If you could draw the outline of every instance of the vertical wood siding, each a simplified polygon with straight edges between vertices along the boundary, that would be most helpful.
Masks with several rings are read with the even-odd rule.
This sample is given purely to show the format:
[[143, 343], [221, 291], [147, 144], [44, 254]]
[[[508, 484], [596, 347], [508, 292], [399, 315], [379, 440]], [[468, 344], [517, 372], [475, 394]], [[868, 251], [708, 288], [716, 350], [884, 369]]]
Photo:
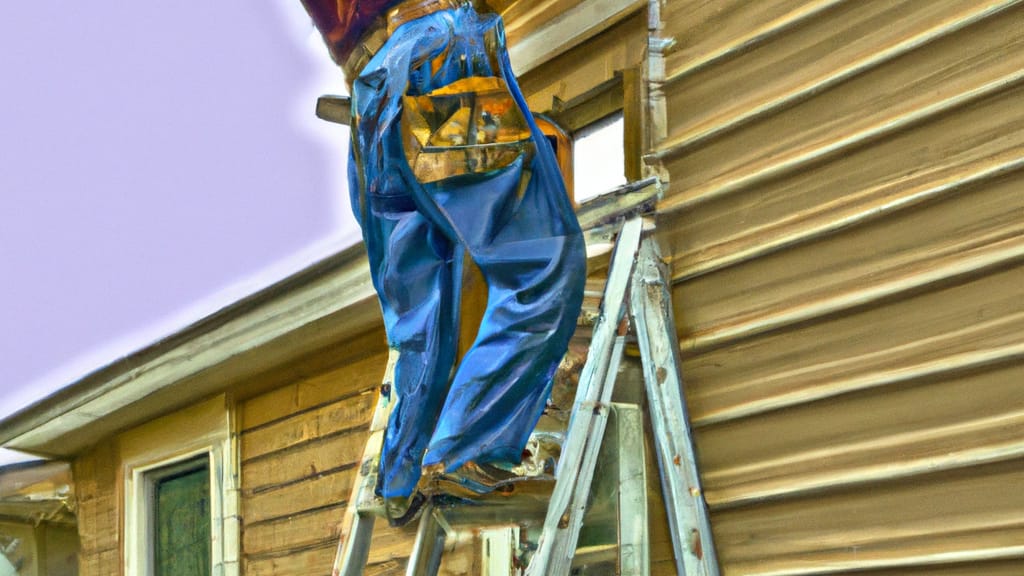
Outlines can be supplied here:
[[79, 561], [79, 575], [84, 576], [98, 576], [122, 574], [121, 551], [121, 535], [122, 499], [118, 491], [118, 460], [114, 440], [106, 440], [76, 458], [73, 464], [77, 522], [80, 542]]
[[1011, 574], [1024, 562], [1024, 225], [1024, 2], [1010, 1], [671, 0], [663, 4], [664, 34], [677, 42], [666, 62], [667, 135], [648, 156], [672, 178], [660, 209], [659, 229], [673, 263], [675, 302], [689, 403], [718, 552], [725, 574]]

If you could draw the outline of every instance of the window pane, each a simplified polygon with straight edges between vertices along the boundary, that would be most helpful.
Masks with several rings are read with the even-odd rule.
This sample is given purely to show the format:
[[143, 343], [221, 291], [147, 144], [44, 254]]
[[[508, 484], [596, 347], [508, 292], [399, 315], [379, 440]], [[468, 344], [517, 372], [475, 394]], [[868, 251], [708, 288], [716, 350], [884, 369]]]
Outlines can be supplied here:
[[579, 132], [575, 139], [573, 168], [575, 200], [580, 202], [608, 191], [625, 183], [624, 126], [623, 115], [619, 113], [586, 127]]
[[154, 563], [156, 576], [209, 576], [212, 564], [210, 548], [211, 537], [210, 488], [210, 474], [208, 464], [203, 467], [158, 480], [156, 484], [155, 539]]

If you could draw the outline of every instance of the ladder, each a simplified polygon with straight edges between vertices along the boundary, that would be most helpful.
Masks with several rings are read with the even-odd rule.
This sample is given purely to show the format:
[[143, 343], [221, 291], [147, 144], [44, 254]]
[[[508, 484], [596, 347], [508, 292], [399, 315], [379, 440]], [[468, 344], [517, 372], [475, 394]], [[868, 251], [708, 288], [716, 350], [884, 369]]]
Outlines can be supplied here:
[[[550, 497], [540, 499], [517, 495], [518, 501], [472, 506], [456, 511], [428, 504], [421, 517], [407, 569], [408, 576], [437, 575], [447, 538], [457, 533], [452, 519], [481, 522], [523, 514], [532, 507], [541, 506], [545, 517], [532, 557], [525, 569], [526, 576], [565, 576], [584, 556], [610, 553], [618, 559], [616, 574], [645, 576], [649, 573], [642, 429], [639, 407], [611, 402], [627, 339], [634, 336], [639, 347], [648, 409], [678, 576], [719, 576], [706, 504], [701, 491], [688, 416], [682, 395], [677, 339], [670, 298], [670, 280], [652, 233], [653, 223], [644, 213], [662, 189], [656, 178], [626, 185], [581, 207], [580, 221], [590, 239], [614, 236], [614, 248], [587, 359], [582, 370]], [[378, 460], [392, 403], [392, 357], [385, 375], [360, 468], [345, 515], [334, 570], [334, 576], [361, 576], [368, 558], [374, 523], [381, 504], [374, 495]], [[577, 548], [598, 464], [610, 460], [617, 464], [617, 541], [613, 547]], [[494, 531], [476, 530], [487, 545], [482, 569], [485, 576], [505, 576], [525, 573], [515, 564], [508, 546], [521, 538], [515, 527], [503, 526]]]

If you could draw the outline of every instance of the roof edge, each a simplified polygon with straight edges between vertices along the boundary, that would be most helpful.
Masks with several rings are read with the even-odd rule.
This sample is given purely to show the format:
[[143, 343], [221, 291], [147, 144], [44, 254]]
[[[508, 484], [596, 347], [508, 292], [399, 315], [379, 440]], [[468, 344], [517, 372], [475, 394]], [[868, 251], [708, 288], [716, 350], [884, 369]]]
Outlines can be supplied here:
[[[364, 245], [357, 244], [321, 260], [273, 284], [226, 306], [180, 330], [94, 371], [52, 394], [0, 420], [0, 446], [34, 454], [59, 455], [65, 452], [47, 444], [54, 439], [104, 418], [109, 412], [95, 408], [118, 409], [131, 405], [134, 401], [235, 358], [242, 352], [266, 348], [304, 326], [366, 303], [375, 302]], [[348, 327], [357, 330], [373, 327], [371, 321], [353, 325]], [[377, 313], [375, 308], [371, 314], [358, 315], [365, 319]], [[300, 346], [290, 353], [299, 354], [304, 347]], [[209, 394], [212, 390], [205, 386], [202, 393]]]

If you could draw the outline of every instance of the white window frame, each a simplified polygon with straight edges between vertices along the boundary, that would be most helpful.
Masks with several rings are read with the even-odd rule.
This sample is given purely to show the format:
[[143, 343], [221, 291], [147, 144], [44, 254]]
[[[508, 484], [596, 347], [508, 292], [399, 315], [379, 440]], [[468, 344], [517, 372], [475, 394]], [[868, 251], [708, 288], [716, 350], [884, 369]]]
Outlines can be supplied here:
[[210, 473], [211, 555], [213, 576], [240, 576], [240, 532], [237, 447], [233, 439], [233, 412], [226, 396], [222, 395], [166, 416], [124, 433], [119, 439], [121, 456], [124, 500], [124, 576], [153, 576], [152, 495], [155, 482], [179, 465], [205, 455], [209, 459]]

